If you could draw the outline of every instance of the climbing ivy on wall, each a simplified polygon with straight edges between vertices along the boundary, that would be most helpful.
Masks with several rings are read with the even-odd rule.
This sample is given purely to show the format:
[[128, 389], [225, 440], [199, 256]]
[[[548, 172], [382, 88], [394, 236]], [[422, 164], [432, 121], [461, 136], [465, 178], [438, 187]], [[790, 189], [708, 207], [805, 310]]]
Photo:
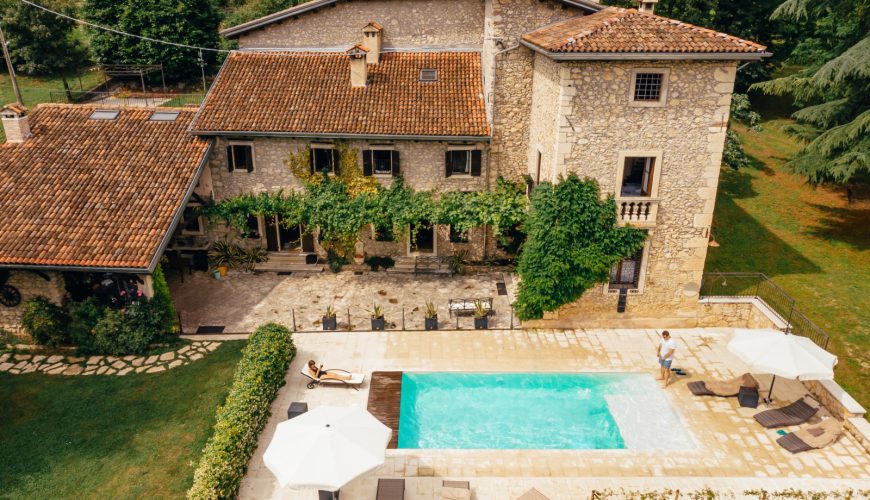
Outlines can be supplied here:
[[542, 183], [532, 191], [531, 208], [523, 228], [528, 236], [520, 256], [517, 270], [521, 278], [515, 308], [520, 320], [541, 319], [545, 311], [554, 311], [563, 305], [574, 301], [595, 284], [608, 281], [611, 266], [638, 251], [643, 245], [647, 233], [631, 227], [618, 227], [616, 205], [612, 195], [603, 201], [600, 197], [598, 184], [592, 180], [582, 180], [572, 174], [557, 184]]

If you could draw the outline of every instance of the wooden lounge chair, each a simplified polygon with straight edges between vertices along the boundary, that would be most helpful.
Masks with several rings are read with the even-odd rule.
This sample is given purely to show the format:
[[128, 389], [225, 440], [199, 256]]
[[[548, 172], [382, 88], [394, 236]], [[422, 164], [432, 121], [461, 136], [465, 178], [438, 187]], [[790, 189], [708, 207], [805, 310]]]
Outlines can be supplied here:
[[397, 479], [379, 478], [377, 490], [376, 500], [404, 500], [405, 483], [405, 479]]
[[353, 388], [357, 391], [359, 386], [363, 383], [365, 377], [365, 373], [353, 373], [343, 370], [337, 369], [321, 370], [325, 373], [339, 373], [351, 377], [347, 380], [342, 379], [323, 377], [325, 376], [316, 377], [308, 370], [307, 365], [301, 369], [301, 373], [310, 380], [307, 385], [307, 389], [312, 389], [319, 385], [342, 385]]
[[444, 480], [442, 484], [441, 495], [440, 500], [471, 500], [470, 482], [466, 481], [454, 481]]
[[820, 408], [814, 407], [807, 403], [803, 397], [786, 406], [781, 408], [763, 411], [754, 415], [755, 420], [760, 424], [766, 428], [772, 428], [803, 424], [817, 413]]
[[829, 445], [836, 441], [843, 434], [843, 424], [834, 418], [828, 418], [819, 423], [785, 435], [776, 440], [779, 445], [792, 453], [797, 453], [814, 449], [819, 449]]
[[708, 382], [702, 381], [689, 382], [687, 386], [692, 393], [697, 396], [708, 396], [735, 397], [739, 394], [740, 387], [751, 387], [757, 389], [760, 385], [748, 372], [742, 375], [726, 381], [712, 381]]

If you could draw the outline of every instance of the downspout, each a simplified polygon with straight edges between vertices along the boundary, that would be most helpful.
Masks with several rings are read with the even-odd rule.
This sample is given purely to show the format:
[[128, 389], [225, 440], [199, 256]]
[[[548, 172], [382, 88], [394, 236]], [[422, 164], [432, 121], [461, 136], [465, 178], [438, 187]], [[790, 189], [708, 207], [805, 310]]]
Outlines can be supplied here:
[[[494, 131], [496, 119], [497, 72], [497, 66], [498, 56], [509, 51], [519, 48], [521, 44], [517, 43], [515, 45], [501, 50], [493, 54], [493, 69], [492, 92], [492, 120], [493, 126], [490, 132], [490, 144], [492, 144], [492, 138]], [[487, 258], [488, 234], [488, 226], [485, 223], [483, 237], [483, 258], [485, 262]], [[491, 162], [487, 161], [487, 166], [488, 170], [485, 182], [486, 190], [490, 190], [490, 174]], [[497, 172], [501, 171], [500, 167], [503, 155], [499, 154], [499, 163]]]

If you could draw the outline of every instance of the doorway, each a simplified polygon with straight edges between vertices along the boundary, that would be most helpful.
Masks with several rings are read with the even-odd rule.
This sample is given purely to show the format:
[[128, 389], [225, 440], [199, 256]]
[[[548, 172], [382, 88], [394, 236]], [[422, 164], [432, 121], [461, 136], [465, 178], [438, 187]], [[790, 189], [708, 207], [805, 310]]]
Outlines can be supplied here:
[[421, 221], [419, 224], [410, 226], [409, 237], [409, 243], [408, 254], [436, 254], [435, 226], [427, 221]]
[[266, 230], [267, 250], [271, 252], [278, 252], [284, 250], [290, 250], [304, 245], [303, 230], [300, 225], [285, 227], [281, 222], [280, 216], [266, 217]]

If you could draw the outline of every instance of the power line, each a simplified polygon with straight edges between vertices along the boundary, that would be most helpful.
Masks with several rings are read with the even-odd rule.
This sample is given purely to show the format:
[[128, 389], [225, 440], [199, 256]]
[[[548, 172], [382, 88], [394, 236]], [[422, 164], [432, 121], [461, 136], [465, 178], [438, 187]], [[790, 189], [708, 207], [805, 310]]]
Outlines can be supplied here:
[[74, 22], [81, 25], [85, 25], [93, 28], [106, 31], [120, 35], [127, 36], [147, 41], [183, 48], [195, 50], [227, 53], [231, 52], [231, 50], [202, 47], [167, 41], [134, 34], [99, 25], [64, 14], [27, 0], [19, 0], [20, 2]]

